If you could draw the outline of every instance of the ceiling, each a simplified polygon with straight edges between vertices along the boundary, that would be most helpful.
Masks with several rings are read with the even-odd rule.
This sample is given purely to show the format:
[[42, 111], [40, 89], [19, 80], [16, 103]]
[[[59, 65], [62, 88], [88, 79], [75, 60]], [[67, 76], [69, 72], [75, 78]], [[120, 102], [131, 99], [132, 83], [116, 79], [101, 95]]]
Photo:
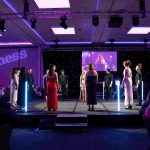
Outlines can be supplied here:
[[[146, 15], [143, 19], [142, 14], [139, 10], [139, 0], [70, 0], [71, 8], [67, 9], [39, 9], [33, 0], [28, 0], [30, 10], [27, 17], [28, 19], [26, 20], [22, 17], [23, 15], [24, 0], [0, 0], [0, 18], [5, 20], [6, 22], [5, 24], [6, 32], [2, 33], [3, 36], [0, 37], [0, 42], [31, 42], [35, 45], [48, 45], [54, 43], [53, 41], [55, 38], [59, 39], [59, 43], [71, 44], [72, 43], [76, 44], [85, 43], [103, 43], [110, 39], [114, 39], [117, 41], [142, 41], [150, 38], [150, 34], [144, 35], [128, 35], [127, 33], [132, 26], [132, 21], [131, 17], [136, 14], [140, 15], [140, 21], [139, 26], [143, 26], [150, 27], [150, 0], [145, 0], [146, 8]], [[66, 15], [68, 19], [67, 22], [67, 26], [75, 28], [75, 35], [56, 35], [52, 32], [51, 27], [59, 27], [60, 19], [59, 19], [62, 15]], [[113, 14], [118, 14], [124, 17], [122, 26], [119, 28], [108, 28], [108, 24], [109, 16]], [[92, 24], [92, 17], [96, 12], [99, 16], [99, 24], [96, 28]], [[30, 19], [36, 18], [37, 22], [35, 30], [30, 27]]]

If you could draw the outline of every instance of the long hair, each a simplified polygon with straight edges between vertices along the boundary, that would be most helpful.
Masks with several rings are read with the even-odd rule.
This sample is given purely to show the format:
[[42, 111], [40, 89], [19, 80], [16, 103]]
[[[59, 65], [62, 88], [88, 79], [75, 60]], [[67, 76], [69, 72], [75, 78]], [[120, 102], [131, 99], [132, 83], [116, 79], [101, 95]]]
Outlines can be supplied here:
[[52, 76], [54, 70], [53, 69], [55, 65], [51, 64], [49, 66], [49, 76]]
[[17, 68], [13, 68], [11, 74], [10, 78], [13, 79], [14, 79], [14, 74], [18, 73], [17, 72]]
[[20, 78], [18, 79], [23, 80], [27, 80], [27, 71], [26, 67], [21, 67], [20, 72], [20, 77], [19, 75]]
[[129, 60], [125, 61], [124, 63], [126, 67], [130, 67], [131, 65], [131, 61]]
[[89, 64], [88, 67], [89, 72], [90, 70], [94, 75], [94, 68], [93, 64]]

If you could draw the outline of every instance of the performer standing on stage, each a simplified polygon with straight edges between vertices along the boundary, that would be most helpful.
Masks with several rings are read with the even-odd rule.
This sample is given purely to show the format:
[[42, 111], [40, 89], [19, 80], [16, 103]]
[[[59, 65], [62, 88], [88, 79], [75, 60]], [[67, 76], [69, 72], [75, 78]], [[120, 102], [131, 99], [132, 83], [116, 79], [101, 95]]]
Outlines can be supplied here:
[[46, 73], [43, 77], [43, 93], [45, 97], [46, 102], [47, 101], [46, 90], [47, 86], [46, 83], [47, 85], [46, 77], [47, 77], [49, 73], [49, 68], [48, 70], [47, 68]]
[[28, 83], [28, 101], [31, 102], [32, 100], [33, 91], [34, 85], [34, 78], [31, 67], [30, 69], [28, 69], [27, 79]]
[[63, 100], [67, 98], [68, 94], [68, 78], [66, 74], [65, 76], [65, 71], [63, 70], [61, 70], [61, 75], [59, 77], [59, 83], [62, 96], [62, 98]]
[[85, 78], [86, 72], [82, 67], [82, 72], [80, 76], [80, 98], [78, 98], [82, 101], [86, 101], [86, 89]]
[[11, 76], [10, 91], [10, 100], [11, 106], [15, 108], [17, 105], [18, 92], [19, 80], [19, 76], [20, 70], [17, 68], [13, 68], [12, 71]]
[[96, 96], [96, 84], [98, 81], [98, 75], [94, 68], [95, 67], [91, 64], [89, 64], [87, 73], [86, 74], [86, 90], [87, 100], [87, 104], [89, 107], [88, 111], [91, 111], [91, 104], [92, 106], [92, 111], [94, 111], [94, 105], [98, 104], [97, 103]]
[[138, 103], [137, 106], [141, 106], [142, 102], [142, 97], [141, 99], [142, 95], [141, 97], [142, 89], [142, 85], [141, 87], [142, 83], [141, 85], [142, 81], [142, 73], [141, 72], [142, 64], [138, 64], [136, 67], [136, 71], [137, 71], [135, 78], [136, 87], [135, 85], [136, 90], [136, 94]]
[[47, 82], [46, 86], [47, 84], [46, 88], [47, 102], [48, 111], [52, 110], [55, 111], [58, 109], [58, 98], [57, 94], [58, 88], [58, 75], [55, 71], [55, 65], [50, 64], [49, 68], [49, 72], [46, 78], [46, 84]]
[[27, 71], [26, 67], [21, 67], [20, 71], [19, 80], [18, 95], [18, 105], [22, 107], [23, 110], [25, 106], [25, 83], [27, 80]]
[[122, 83], [124, 86], [125, 99], [125, 103], [126, 109], [132, 109], [133, 101], [133, 95], [132, 80], [132, 72], [130, 68], [131, 64], [131, 62], [132, 61], [128, 60], [123, 63], [123, 64], [125, 68], [123, 72], [123, 79]]
[[104, 86], [105, 84], [105, 89], [106, 101], [108, 101], [108, 99], [112, 99], [112, 88], [113, 80], [113, 76], [110, 71], [110, 69], [106, 69], [106, 73], [104, 77], [104, 82], [105, 82]]

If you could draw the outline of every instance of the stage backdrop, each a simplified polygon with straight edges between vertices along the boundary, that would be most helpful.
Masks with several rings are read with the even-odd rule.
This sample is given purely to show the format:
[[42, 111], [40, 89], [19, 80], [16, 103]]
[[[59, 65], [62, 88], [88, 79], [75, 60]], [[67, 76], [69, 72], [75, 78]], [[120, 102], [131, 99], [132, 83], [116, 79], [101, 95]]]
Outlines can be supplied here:
[[[79, 97], [79, 78], [81, 71], [81, 66], [82, 52], [80, 51], [44, 51], [43, 54], [44, 72], [49, 67], [47, 66], [51, 63], [56, 65], [58, 74], [60, 74], [60, 70], [63, 69], [65, 69], [66, 73], [69, 77], [69, 92], [71, 97]], [[150, 74], [150, 67], [149, 63], [150, 59], [150, 52], [145, 50], [141, 51], [123, 51], [123, 49], [122, 47], [122, 51], [118, 51], [117, 58], [117, 63], [118, 61], [117, 68], [118, 68], [116, 72], [112, 72], [114, 76], [114, 80], [117, 79], [118, 79], [122, 80], [124, 67], [123, 66], [123, 61], [127, 60], [131, 60], [132, 66], [131, 64], [131, 68], [133, 73], [133, 84], [135, 84], [135, 75], [136, 73], [135, 68], [138, 63], [142, 63], [143, 67], [142, 69], [144, 85], [144, 95], [145, 99], [146, 97], [148, 90], [150, 90], [150, 78], [149, 80]], [[100, 71], [99, 73], [98, 71], [99, 77], [99, 81], [103, 81], [105, 72]]]
[[69, 97], [73, 98], [78, 97], [79, 97], [79, 85], [81, 69], [81, 52], [77, 51], [44, 51], [43, 53], [43, 57], [44, 71], [44, 73], [47, 68], [48, 70], [49, 64], [55, 64], [56, 66], [56, 70], [58, 73], [59, 76], [60, 74], [61, 69], [64, 69], [66, 74], [68, 75], [69, 87]]
[[1, 48], [0, 51], [0, 84], [4, 85], [6, 86], [10, 84], [10, 74], [13, 67], [17, 67], [19, 68], [23, 66], [24, 66], [28, 68], [32, 68], [33, 69], [33, 73], [35, 78], [35, 84], [38, 84], [39, 81], [38, 81], [40, 69], [39, 65], [39, 53], [38, 48]]

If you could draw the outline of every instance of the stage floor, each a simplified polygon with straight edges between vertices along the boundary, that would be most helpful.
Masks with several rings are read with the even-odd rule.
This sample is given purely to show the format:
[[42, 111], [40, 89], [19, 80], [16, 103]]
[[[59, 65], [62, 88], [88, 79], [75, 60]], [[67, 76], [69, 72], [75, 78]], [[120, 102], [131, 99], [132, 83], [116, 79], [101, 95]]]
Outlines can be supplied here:
[[[135, 100], [132, 110], [125, 109], [124, 103], [122, 100], [120, 103], [120, 111], [118, 111], [118, 105], [117, 100], [106, 101], [104, 100], [99, 100], [97, 105], [95, 105], [95, 109], [92, 113], [92, 111], [88, 111], [88, 107], [86, 103], [86, 102], [79, 101], [76, 99], [68, 99], [64, 101], [59, 101], [58, 104], [58, 109], [56, 112], [52, 111], [47, 111], [46, 101], [44, 99], [42, 100], [35, 100], [29, 103], [28, 104], [28, 112], [25, 114], [49, 114], [66, 113], [81, 113], [89, 115], [121, 115], [134, 115], [139, 113], [139, 108], [141, 107], [135, 106], [136, 102]], [[22, 114], [25, 112], [21, 111], [18, 111], [18, 113]]]

